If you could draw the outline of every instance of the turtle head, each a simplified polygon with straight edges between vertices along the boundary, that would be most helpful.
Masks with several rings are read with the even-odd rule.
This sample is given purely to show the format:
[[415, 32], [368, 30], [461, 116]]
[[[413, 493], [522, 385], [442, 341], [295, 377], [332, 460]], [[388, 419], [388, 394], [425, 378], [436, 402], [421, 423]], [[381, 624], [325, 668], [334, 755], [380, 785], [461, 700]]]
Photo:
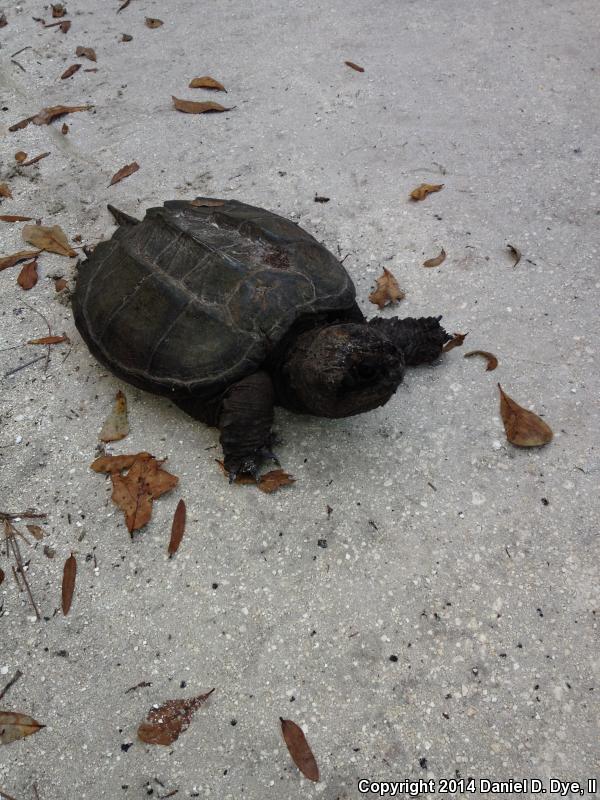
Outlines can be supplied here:
[[284, 366], [284, 374], [289, 388], [305, 410], [315, 415], [334, 418], [350, 416], [371, 410], [386, 403], [395, 392], [404, 375], [404, 360], [402, 354], [391, 341], [366, 324], [345, 323], [330, 325], [302, 334], [290, 352]]

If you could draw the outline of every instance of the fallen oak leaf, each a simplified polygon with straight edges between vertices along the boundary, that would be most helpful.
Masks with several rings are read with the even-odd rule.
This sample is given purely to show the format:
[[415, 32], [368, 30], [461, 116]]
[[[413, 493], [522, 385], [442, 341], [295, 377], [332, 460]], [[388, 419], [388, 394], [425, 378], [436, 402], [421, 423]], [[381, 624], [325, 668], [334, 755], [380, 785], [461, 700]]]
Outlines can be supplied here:
[[431, 193], [439, 192], [440, 190], [444, 188], [444, 184], [422, 184], [413, 190], [410, 194], [410, 198], [414, 201], [420, 201], [424, 199]]
[[428, 268], [436, 267], [442, 264], [445, 260], [447, 255], [444, 249], [442, 247], [440, 254], [433, 258], [424, 261], [422, 266]]
[[130, 164], [124, 166], [115, 173], [112, 178], [109, 185], [110, 186], [115, 184], [139, 170], [139, 164], [135, 161]]
[[400, 288], [394, 275], [384, 267], [383, 274], [376, 281], [376, 288], [369, 296], [370, 302], [377, 305], [379, 309], [383, 309], [387, 304], [394, 304], [405, 298], [405, 294]]
[[71, 248], [64, 232], [60, 226], [24, 225], [22, 232], [22, 237], [24, 241], [46, 251], [69, 257], [74, 257], [78, 254]]
[[12, 132], [24, 128], [31, 123], [37, 125], [41, 125], [48, 124], [58, 117], [63, 115], [91, 109], [93, 106], [88, 104], [80, 106], [67, 106], [61, 105], [43, 108], [36, 114], [10, 126], [8, 130]]
[[27, 524], [26, 527], [28, 531], [32, 534], [37, 541], [41, 541], [44, 536], [44, 532], [42, 528], [38, 525], [34, 524]]
[[213, 687], [209, 692], [191, 698], [171, 700], [157, 707], [152, 707], [147, 714], [146, 720], [139, 725], [137, 735], [140, 740], [148, 744], [170, 745], [189, 727], [194, 712], [201, 707], [215, 690]]
[[291, 720], [287, 720], [280, 717], [281, 731], [286, 745], [293, 761], [305, 777], [314, 782], [318, 782], [320, 777], [318, 765], [310, 747], [302, 730], [296, 723]]
[[76, 557], [72, 554], [66, 559], [63, 570], [62, 589], [62, 611], [64, 616], [68, 615], [71, 607], [75, 587], [77, 567]]
[[20, 251], [11, 255], [0, 258], [0, 271], [10, 267], [14, 266], [20, 262], [39, 256], [41, 250], [30, 251]]
[[463, 334], [454, 332], [452, 339], [445, 344], [442, 349], [443, 352], [447, 352], [453, 349], [462, 345], [465, 339], [468, 335], [468, 333]]
[[16, 152], [14, 157], [16, 162], [20, 164], [24, 162], [27, 158], [27, 153], [21, 150]]
[[141, 453], [113, 456], [115, 455], [104, 455], [97, 458], [90, 466], [96, 473], [117, 474], [132, 467], [133, 463], [138, 459], [144, 460], [154, 458], [150, 453], [143, 451]]
[[469, 358], [475, 356], [480, 356], [487, 359], [486, 371], [492, 371], [496, 369], [498, 365], [498, 360], [495, 355], [487, 351], [474, 350], [476, 351], [471, 351], [464, 354], [464, 358]]
[[40, 154], [28, 160], [21, 162], [20, 166], [24, 167], [33, 165], [43, 159], [50, 155], [50, 151]]
[[17, 278], [18, 285], [25, 290], [30, 290], [38, 283], [37, 262], [37, 258], [25, 264], [24, 264]]
[[522, 407], [506, 394], [498, 382], [501, 399], [500, 404], [500, 411], [508, 441], [517, 446], [524, 447], [542, 446], [550, 442], [553, 437], [553, 431], [541, 418], [534, 413]]
[[355, 63], [351, 61], [345, 61], [344, 63], [352, 69], [358, 72], [363, 73], [365, 72], [364, 68]]
[[124, 512], [127, 528], [130, 533], [143, 527], [151, 519], [153, 500], [174, 488], [178, 482], [178, 478], [160, 468], [162, 463], [152, 458], [135, 459], [126, 476], [115, 474], [111, 475], [113, 487], [112, 500]]
[[257, 483], [258, 489], [263, 492], [269, 494], [275, 492], [281, 487], [293, 484], [297, 480], [280, 468], [261, 475]]
[[26, 344], [35, 345], [51, 345], [66, 342], [70, 343], [69, 338], [65, 335], [51, 335], [45, 337], [29, 340]]
[[[72, 23], [68, 20], [63, 20], [59, 25], [59, 29], [65, 34], [69, 31]], [[47, 27], [51, 27], [49, 24], [48, 26], [44, 26]]]
[[10, 222], [29, 221], [34, 218], [20, 215], [0, 215], [0, 221], [6, 222]]
[[174, 107], [180, 112], [193, 114], [210, 113], [223, 112], [228, 111], [233, 109], [225, 107], [218, 103], [212, 102], [200, 102], [185, 100], [172, 96]]
[[189, 88], [202, 88], [211, 90], [227, 92], [224, 86], [213, 78], [209, 76], [203, 76], [192, 79], [189, 84]]
[[97, 59], [96, 54], [94, 49], [90, 47], [77, 46], [75, 53], [77, 57], [84, 57], [96, 63]]
[[83, 66], [79, 63], [75, 63], [70, 66], [61, 74], [60, 79], [63, 80], [68, 78], [72, 76]]
[[186, 519], [186, 506], [184, 500], [180, 499], [177, 506], [173, 519], [171, 531], [171, 535], [168, 547], [168, 554], [170, 559], [176, 553], [182, 540], [185, 529]]
[[149, 28], [154, 29], [160, 27], [164, 24], [163, 21], [157, 18], [145, 17], [145, 25]]
[[6, 183], [1, 183], [0, 186], [0, 197], [11, 198], [12, 198], [12, 193], [10, 189]]
[[514, 260], [513, 268], [517, 266], [520, 261], [522, 257], [521, 252], [517, 248], [510, 244], [507, 244], [507, 248]]
[[24, 738], [37, 732], [45, 727], [30, 716], [16, 712], [0, 711], [0, 744], [4, 745]]
[[118, 441], [126, 437], [129, 432], [129, 427], [127, 411], [127, 402], [126, 397], [120, 389], [116, 395], [114, 406], [111, 413], [104, 423], [99, 436], [101, 441], [106, 442]]

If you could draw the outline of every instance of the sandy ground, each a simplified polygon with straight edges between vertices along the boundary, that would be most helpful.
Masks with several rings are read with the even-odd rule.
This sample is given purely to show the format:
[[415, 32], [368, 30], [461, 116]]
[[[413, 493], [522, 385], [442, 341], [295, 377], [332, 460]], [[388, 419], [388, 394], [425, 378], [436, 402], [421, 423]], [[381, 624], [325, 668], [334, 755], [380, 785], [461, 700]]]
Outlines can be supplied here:
[[[46, 374], [43, 360], [1, 380], [0, 511], [36, 508], [48, 514], [43, 542], [21, 545], [42, 622], [15, 586], [6, 554], [0, 556], [6, 578], [0, 589], [0, 687], [20, 668], [24, 675], [2, 699], [2, 709], [29, 713], [48, 727], [0, 750], [0, 786], [18, 800], [48, 800], [161, 797], [276, 798], [359, 798], [358, 779], [531, 778], [578, 780], [599, 776], [598, 371], [599, 145], [598, 6], [595, 0], [485, 2], [422, 0], [320, 2], [135, 0], [117, 15], [118, 1], [67, 0], [71, 29], [66, 35], [31, 19], [51, 15], [41, 2], [8, 3], [1, 36], [2, 174], [13, 193], [0, 212], [28, 214], [93, 244], [113, 232], [107, 201], [137, 215], [168, 198], [235, 197], [293, 218], [345, 259], [365, 312], [374, 313], [367, 296], [383, 265], [394, 271], [407, 295], [401, 315], [443, 313], [448, 330], [470, 332], [465, 348], [492, 350], [501, 362], [494, 373], [456, 348], [433, 367], [413, 370], [388, 406], [366, 415], [334, 422], [278, 412], [279, 456], [298, 482], [270, 497], [248, 487], [229, 487], [214, 463], [218, 434], [187, 418], [167, 401], [124, 386], [94, 362], [75, 330], [69, 306], [54, 290], [53, 275], [74, 279], [76, 260], [43, 254], [38, 285], [26, 293], [16, 283], [18, 267], [1, 272], [1, 374], [40, 355], [34, 347], [5, 350], [48, 332], [34, 308], [73, 343], [54, 347]], [[132, 432], [112, 452], [152, 451], [181, 479], [179, 489], [156, 502], [152, 522], [131, 541], [104, 478], [91, 472], [99, 430], [119, 387], [127, 392]], [[135, 738], [137, 726], [152, 704], [217, 689], [172, 747], [145, 746]], [[507, 444], [499, 414], [497, 381], [516, 401], [544, 416], [556, 435], [546, 448], [525, 450]], [[319, 762], [322, 780], [316, 785], [301, 778], [279, 737], [279, 716], [301, 723]], [[95, 108], [54, 124], [8, 133], [8, 126], [48, 105], [85, 103]], [[59, 610], [62, 565], [72, 550], [80, 564], [74, 604], [67, 618]], [[168, 561], [165, 548], [178, 497], [187, 501], [188, 527], [178, 555]], [[236, 106], [223, 115], [190, 116], [174, 111], [170, 95]], [[186, 88], [191, 77], [209, 74], [228, 86], [227, 96]], [[20, 224], [1, 223], [2, 255], [21, 249]], [[422, 181], [446, 184], [423, 203], [409, 203], [408, 192]], [[14, 167], [16, 150], [51, 155], [30, 168]], [[108, 189], [113, 172], [136, 159], [141, 170]], [[443, 246], [449, 257], [437, 270], [420, 267]], [[96, 48], [97, 64], [74, 57], [77, 45]], [[84, 67], [67, 81], [58, 76], [76, 60]], [[520, 248], [524, 257], [514, 269], [506, 244]], [[144, 27], [146, 15], [165, 20], [159, 29]], [[347, 58], [365, 67], [362, 74], [343, 65]]]

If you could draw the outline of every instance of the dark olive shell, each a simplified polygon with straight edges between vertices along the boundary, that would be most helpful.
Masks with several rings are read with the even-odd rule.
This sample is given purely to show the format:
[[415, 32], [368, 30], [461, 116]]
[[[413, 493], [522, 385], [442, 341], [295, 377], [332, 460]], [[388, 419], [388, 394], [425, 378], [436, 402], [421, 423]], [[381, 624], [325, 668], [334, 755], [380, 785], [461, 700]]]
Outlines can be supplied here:
[[268, 211], [231, 200], [200, 198], [194, 201], [167, 201], [163, 207], [150, 208], [141, 223], [120, 225], [110, 240], [100, 243], [86, 262], [81, 263], [73, 304], [76, 325], [91, 351], [102, 363], [126, 381], [158, 393], [179, 396], [211, 394], [259, 369], [274, 349], [300, 318], [325, 312], [345, 311], [355, 305], [355, 288], [343, 265], [322, 245], [296, 224]]

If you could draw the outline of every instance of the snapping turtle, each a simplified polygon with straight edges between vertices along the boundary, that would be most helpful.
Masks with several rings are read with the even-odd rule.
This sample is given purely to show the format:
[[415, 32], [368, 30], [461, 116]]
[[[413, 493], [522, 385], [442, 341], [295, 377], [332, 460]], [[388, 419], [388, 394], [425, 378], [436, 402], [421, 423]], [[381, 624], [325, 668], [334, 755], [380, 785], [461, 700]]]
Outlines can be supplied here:
[[375, 318], [367, 323], [355, 300], [355, 287], [343, 266], [326, 248], [296, 224], [270, 212], [233, 200], [198, 198], [192, 201], [175, 200], [148, 210], [143, 222], [109, 206], [119, 226], [110, 240], [101, 242], [80, 268], [73, 303], [76, 326], [94, 356], [121, 379], [148, 391], [167, 396], [192, 417], [219, 428], [225, 467], [232, 481], [240, 471], [256, 474], [262, 461], [273, 457], [271, 430], [274, 404], [299, 412], [328, 417], [343, 417], [368, 411], [388, 402], [403, 378], [405, 366], [434, 361], [449, 337], [436, 318]]

